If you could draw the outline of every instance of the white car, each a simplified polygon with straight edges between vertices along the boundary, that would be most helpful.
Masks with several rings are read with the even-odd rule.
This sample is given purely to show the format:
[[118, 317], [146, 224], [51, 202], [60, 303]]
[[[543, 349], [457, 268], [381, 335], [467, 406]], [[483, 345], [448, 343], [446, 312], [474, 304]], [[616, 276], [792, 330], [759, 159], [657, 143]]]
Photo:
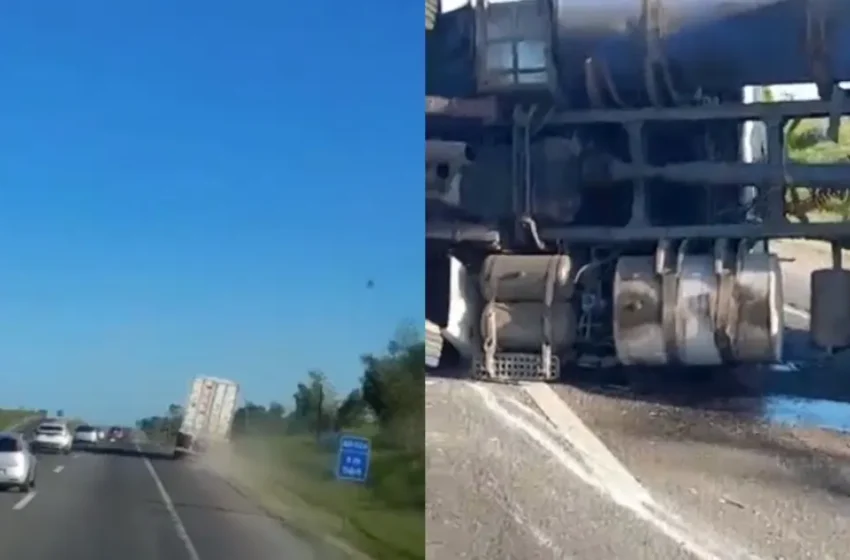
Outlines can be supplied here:
[[28, 492], [36, 486], [36, 468], [37, 460], [30, 450], [29, 446], [21, 434], [5, 432], [0, 434], [0, 487], [5, 488], [15, 487], [24, 492]]
[[73, 441], [72, 435], [65, 424], [55, 423], [43, 423], [37, 428], [32, 445], [34, 450], [52, 451], [67, 454], [71, 452]]
[[73, 443], [75, 444], [84, 446], [97, 444], [99, 440], [97, 429], [88, 425], [81, 425], [76, 428], [73, 437]]

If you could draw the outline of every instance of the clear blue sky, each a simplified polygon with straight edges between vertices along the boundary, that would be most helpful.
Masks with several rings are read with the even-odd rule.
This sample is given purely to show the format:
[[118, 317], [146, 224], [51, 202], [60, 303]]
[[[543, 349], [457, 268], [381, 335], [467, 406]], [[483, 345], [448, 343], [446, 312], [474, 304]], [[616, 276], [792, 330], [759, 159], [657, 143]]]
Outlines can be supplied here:
[[340, 390], [353, 388], [360, 374], [358, 354], [383, 348], [401, 319], [421, 321], [424, 284], [422, 166], [423, 45], [420, 4], [387, 0], [365, 4], [355, 2], [254, 0], [109, 1], [9, 0], [0, 12], [0, 406], [59, 408], [96, 422], [128, 422], [164, 410], [170, 402], [182, 400], [191, 377], [202, 373], [240, 380], [248, 400], [289, 400], [299, 378], [310, 368], [323, 369]]

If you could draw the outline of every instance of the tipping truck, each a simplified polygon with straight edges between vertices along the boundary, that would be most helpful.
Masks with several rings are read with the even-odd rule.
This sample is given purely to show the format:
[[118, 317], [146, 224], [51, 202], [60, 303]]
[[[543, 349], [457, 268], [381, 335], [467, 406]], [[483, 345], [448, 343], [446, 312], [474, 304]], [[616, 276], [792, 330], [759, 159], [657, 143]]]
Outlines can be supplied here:
[[229, 440], [238, 400], [240, 389], [237, 383], [229, 380], [211, 377], [198, 377], [193, 380], [183, 413], [182, 421], [175, 437], [174, 459], [179, 459], [189, 455], [201, 454], [211, 447]]
[[[843, 195], [850, 189], [850, 164], [798, 163], [787, 158], [784, 130], [810, 117], [824, 120], [827, 137], [836, 142], [841, 118], [850, 111], [842, 81], [850, 80], [850, 1], [831, 0], [426, 0], [426, 325], [429, 368], [460, 367], [473, 378], [555, 380], [568, 368], [673, 367], [684, 375], [693, 368], [778, 362], [783, 355], [783, 281], [778, 259], [770, 250], [771, 238], [809, 238], [829, 241], [833, 249], [833, 265], [811, 275], [810, 334], [814, 344], [829, 351], [850, 346], [850, 272], [842, 268], [840, 248], [850, 239], [850, 223], [788, 221], [788, 208]], [[820, 99], [770, 101], [761, 93], [767, 85], [813, 83]], [[809, 187], [810, 197], [801, 201], [793, 187]]]

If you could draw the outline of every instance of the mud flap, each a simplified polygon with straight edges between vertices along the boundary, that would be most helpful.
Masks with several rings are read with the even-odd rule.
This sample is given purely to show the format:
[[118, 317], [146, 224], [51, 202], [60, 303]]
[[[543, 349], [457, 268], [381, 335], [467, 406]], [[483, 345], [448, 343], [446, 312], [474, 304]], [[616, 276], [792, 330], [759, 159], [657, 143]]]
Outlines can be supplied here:
[[477, 293], [474, 280], [461, 261], [450, 255], [449, 271], [448, 312], [446, 325], [442, 332], [443, 338], [453, 346], [461, 356], [470, 360], [474, 356], [475, 326], [480, 316]]

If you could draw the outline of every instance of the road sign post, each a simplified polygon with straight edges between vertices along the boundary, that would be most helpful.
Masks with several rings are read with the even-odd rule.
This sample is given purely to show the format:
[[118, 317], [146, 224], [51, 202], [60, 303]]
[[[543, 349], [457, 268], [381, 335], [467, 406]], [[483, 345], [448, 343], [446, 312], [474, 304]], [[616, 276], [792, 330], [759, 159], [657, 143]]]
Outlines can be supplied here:
[[368, 477], [368, 473], [371, 455], [371, 443], [369, 439], [357, 436], [343, 435], [339, 437], [338, 453], [336, 468], [336, 478], [341, 481], [347, 481], [365, 483]]

